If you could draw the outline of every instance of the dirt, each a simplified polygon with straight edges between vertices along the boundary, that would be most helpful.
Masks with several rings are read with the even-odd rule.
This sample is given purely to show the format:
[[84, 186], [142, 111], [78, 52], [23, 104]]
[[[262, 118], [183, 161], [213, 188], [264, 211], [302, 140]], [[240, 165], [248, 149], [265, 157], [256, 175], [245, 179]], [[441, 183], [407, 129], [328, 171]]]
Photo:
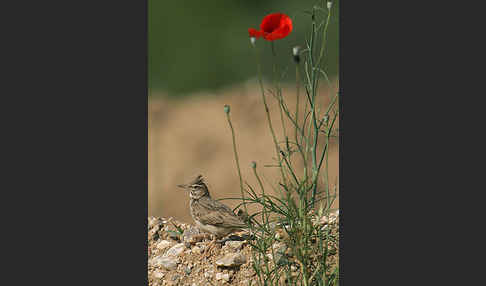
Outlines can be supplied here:
[[[211, 93], [200, 93], [181, 99], [172, 99], [162, 94], [152, 94], [149, 99], [148, 202], [148, 216], [173, 217], [182, 222], [192, 223], [188, 208], [189, 199], [188, 194], [177, 188], [177, 184], [185, 183], [198, 174], [204, 175], [213, 199], [241, 197], [240, 193], [239, 180], [234, 157], [231, 132], [223, 109], [225, 104], [231, 105], [230, 115], [235, 131], [238, 152], [243, 180], [257, 189], [258, 184], [250, 166], [252, 161], [257, 162], [257, 169], [268, 193], [275, 193], [272, 189], [278, 183], [278, 168], [263, 166], [275, 164], [275, 150], [260, 92], [256, 79], [248, 83]], [[338, 139], [331, 139], [329, 151], [329, 180], [331, 187], [338, 184]], [[267, 99], [274, 129], [278, 138], [284, 138], [277, 101], [269, 94]], [[283, 96], [291, 111], [295, 109], [296, 97], [296, 86], [283, 86]], [[331, 93], [323, 87], [317, 98], [325, 109], [329, 102]], [[239, 201], [228, 200], [223, 202], [231, 207], [235, 207]], [[287, 132], [292, 129], [291, 122], [284, 120]], [[306, 99], [301, 86], [300, 105]], [[297, 159], [294, 163], [298, 170], [302, 164]], [[338, 198], [334, 205], [337, 209], [339, 203]], [[320, 140], [321, 149], [325, 140]], [[338, 89], [333, 87], [332, 94]], [[256, 210], [249, 208], [250, 213]], [[289, 136], [293, 140], [293, 133]]]
[[[200, 233], [198, 229], [191, 225], [179, 222], [171, 218], [148, 217], [148, 272], [149, 286], [159, 286], [182, 285], [194, 286], [199, 285], [256, 285], [257, 274], [252, 267], [252, 249], [246, 240], [237, 241], [234, 237], [244, 237], [244, 232], [234, 234], [224, 243], [213, 243], [210, 236], [204, 233]], [[330, 216], [324, 223], [322, 219], [318, 221], [333, 231], [338, 231], [337, 212], [334, 217]], [[225, 267], [217, 264], [226, 256], [232, 256], [240, 258], [235, 265], [227, 264]], [[329, 262], [333, 265], [337, 265], [339, 256], [338, 245], [329, 243], [330, 247], [337, 251], [331, 254]], [[288, 260], [293, 263], [295, 269], [292, 275], [298, 276], [298, 265], [290, 256]], [[285, 242], [275, 242], [277, 246]]]

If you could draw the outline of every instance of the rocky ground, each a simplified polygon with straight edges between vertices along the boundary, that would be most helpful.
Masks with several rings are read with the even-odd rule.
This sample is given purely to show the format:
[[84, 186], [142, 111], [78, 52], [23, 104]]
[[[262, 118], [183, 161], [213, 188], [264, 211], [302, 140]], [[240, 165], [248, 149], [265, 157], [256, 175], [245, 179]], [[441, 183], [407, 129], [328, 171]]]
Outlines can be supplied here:
[[[244, 238], [245, 232], [236, 233], [226, 238], [221, 242], [213, 243], [210, 235], [203, 233], [194, 226], [178, 222], [171, 218], [148, 217], [148, 277], [150, 286], [181, 285], [195, 286], [200, 285], [256, 285], [256, 274], [252, 267], [251, 247]], [[328, 217], [324, 217], [317, 221], [325, 227], [330, 227], [334, 231], [338, 231], [338, 211]], [[276, 242], [274, 246], [277, 261], [289, 252], [284, 242]], [[331, 261], [336, 264], [338, 260], [338, 244], [333, 244]], [[294, 267], [294, 271], [298, 271], [298, 267]]]

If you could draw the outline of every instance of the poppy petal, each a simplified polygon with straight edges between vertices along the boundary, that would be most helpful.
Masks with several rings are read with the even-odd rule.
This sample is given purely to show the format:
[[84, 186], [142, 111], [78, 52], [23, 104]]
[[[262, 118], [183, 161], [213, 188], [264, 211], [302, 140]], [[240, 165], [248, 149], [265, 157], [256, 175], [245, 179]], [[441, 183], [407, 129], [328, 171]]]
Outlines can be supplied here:
[[293, 30], [291, 18], [286, 15], [281, 13], [273, 13], [264, 17], [262, 21], [260, 27], [260, 31], [253, 28], [249, 28], [248, 30], [250, 37], [255, 37], [257, 38], [262, 37], [267, 40], [271, 41], [284, 38]]
[[264, 39], [271, 41], [283, 38], [287, 36], [292, 30], [292, 23], [291, 19], [287, 15], [280, 13], [275, 13], [265, 16], [263, 20], [260, 27], [263, 32]]
[[264, 17], [260, 26], [261, 30], [266, 32], [270, 33], [279, 27], [283, 14], [279, 13], [272, 13], [274, 14], [270, 14]]
[[291, 32], [291, 27], [287, 26], [282, 26], [284, 27], [279, 28], [271, 33], [268, 34], [264, 36], [265, 39], [270, 41], [284, 38], [285, 37]]
[[253, 28], [249, 28], [248, 30], [249, 34], [250, 37], [254, 37], [258, 38], [262, 36], [263, 34], [263, 32], [261, 31], [259, 31]]

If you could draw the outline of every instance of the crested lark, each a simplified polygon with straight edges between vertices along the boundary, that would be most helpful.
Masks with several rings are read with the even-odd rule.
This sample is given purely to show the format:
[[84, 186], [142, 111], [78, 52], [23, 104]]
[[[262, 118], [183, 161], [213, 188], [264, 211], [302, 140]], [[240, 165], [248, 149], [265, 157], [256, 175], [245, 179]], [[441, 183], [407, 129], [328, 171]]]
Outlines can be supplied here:
[[199, 175], [188, 184], [178, 185], [179, 187], [190, 191], [190, 213], [197, 226], [204, 231], [212, 234], [216, 237], [222, 237], [234, 231], [247, 228], [247, 224], [238, 216], [234, 214], [232, 210], [227, 206], [219, 202], [212, 199], [202, 176], [203, 175]]

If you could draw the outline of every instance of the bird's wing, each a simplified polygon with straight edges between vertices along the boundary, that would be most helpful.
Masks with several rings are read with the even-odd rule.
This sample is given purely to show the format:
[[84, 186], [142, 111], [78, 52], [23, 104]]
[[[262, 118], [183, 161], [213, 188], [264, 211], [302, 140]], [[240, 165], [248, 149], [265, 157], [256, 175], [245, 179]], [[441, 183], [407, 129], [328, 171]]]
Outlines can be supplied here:
[[203, 204], [208, 213], [205, 214], [201, 214], [199, 220], [200, 218], [201, 223], [215, 225], [225, 227], [244, 227], [247, 225], [238, 217], [237, 217], [229, 207], [217, 201], [201, 200], [200, 199], [200, 203]]

